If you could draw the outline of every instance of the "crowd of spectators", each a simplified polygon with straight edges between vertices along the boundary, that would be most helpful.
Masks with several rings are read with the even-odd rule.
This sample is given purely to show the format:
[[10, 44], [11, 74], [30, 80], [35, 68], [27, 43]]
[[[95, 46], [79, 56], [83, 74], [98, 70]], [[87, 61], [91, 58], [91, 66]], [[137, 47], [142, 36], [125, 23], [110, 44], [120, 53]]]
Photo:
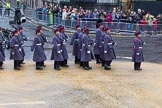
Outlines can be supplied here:
[[63, 6], [63, 8], [60, 7], [62, 6], [56, 5], [52, 8], [50, 6], [46, 5], [47, 6], [44, 6], [45, 13], [46, 11], [48, 15], [49, 12], [53, 13], [54, 17], [59, 17], [63, 21], [69, 19], [77, 21], [85, 20], [87, 21], [91, 21], [95, 20], [100, 19], [107, 22], [113, 22], [118, 21], [131, 23], [146, 24], [150, 24], [154, 23], [161, 22], [161, 15], [154, 16], [150, 13], [152, 12], [146, 12], [143, 10], [139, 9], [136, 11], [131, 10], [129, 9], [125, 11], [121, 10], [117, 8], [113, 8], [112, 10], [105, 10], [101, 9], [101, 10], [96, 9], [92, 10], [85, 9], [81, 7], [77, 9], [78, 8], [73, 8], [72, 6], [66, 7], [68, 6]]

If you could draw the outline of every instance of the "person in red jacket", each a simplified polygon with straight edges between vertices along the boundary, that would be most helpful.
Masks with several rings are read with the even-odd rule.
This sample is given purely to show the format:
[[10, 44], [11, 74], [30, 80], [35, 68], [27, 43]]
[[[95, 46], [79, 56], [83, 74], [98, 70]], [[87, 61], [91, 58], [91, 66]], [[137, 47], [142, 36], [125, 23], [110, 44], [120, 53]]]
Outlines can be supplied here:
[[159, 22], [155, 17], [153, 20], [153, 34], [156, 35], [157, 35], [158, 22]]
[[143, 18], [140, 23], [140, 30], [143, 37], [145, 36], [145, 33], [147, 22], [145, 18]]
[[113, 21], [112, 18], [112, 15], [109, 11], [106, 17], [106, 21], [108, 22], [108, 26], [110, 29]]

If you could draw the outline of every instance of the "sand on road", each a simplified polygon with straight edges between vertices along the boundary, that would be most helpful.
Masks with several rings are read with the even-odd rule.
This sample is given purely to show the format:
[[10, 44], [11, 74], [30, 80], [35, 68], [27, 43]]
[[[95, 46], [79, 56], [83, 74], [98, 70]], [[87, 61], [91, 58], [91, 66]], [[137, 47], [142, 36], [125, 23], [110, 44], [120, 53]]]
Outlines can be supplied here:
[[116, 61], [112, 63], [112, 71], [106, 71], [99, 66], [93, 62], [90, 64], [93, 68], [92, 70], [86, 71], [82, 69], [77, 65], [74, 65], [73, 62], [69, 62], [70, 66], [69, 68], [64, 68], [60, 71], [53, 70], [53, 61], [46, 62], [47, 67], [42, 71], [36, 71], [34, 63], [30, 61], [26, 61], [25, 67], [21, 71], [17, 71], [13, 70], [13, 66], [11, 61], [5, 61], [5, 70], [0, 70], [0, 108], [162, 108], [162, 64], [144, 63], [142, 64], [143, 70], [141, 71], [133, 71], [133, 62], [121, 61]]

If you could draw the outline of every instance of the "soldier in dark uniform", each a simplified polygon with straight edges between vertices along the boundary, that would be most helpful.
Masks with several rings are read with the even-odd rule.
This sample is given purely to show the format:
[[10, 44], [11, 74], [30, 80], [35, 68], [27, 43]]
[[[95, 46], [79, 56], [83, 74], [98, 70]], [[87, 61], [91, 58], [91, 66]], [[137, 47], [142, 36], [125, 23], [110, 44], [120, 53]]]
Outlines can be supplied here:
[[20, 70], [20, 64], [23, 59], [23, 56], [21, 48], [19, 44], [19, 39], [18, 30], [16, 30], [13, 32], [13, 36], [10, 41], [10, 50], [11, 48], [10, 55], [10, 59], [13, 59], [14, 61], [14, 69], [16, 70]]
[[65, 27], [61, 25], [61, 26], [58, 27], [62, 29], [62, 31], [60, 33], [64, 35], [64, 37], [66, 40], [67, 42], [69, 38], [70, 37], [66, 34], [65, 33]]
[[132, 60], [134, 63], [134, 70], [141, 71], [139, 70], [143, 70], [139, 67], [141, 67], [141, 62], [145, 61], [144, 60], [143, 53], [142, 51], [144, 42], [143, 42], [141, 38], [141, 34], [142, 33], [138, 32], [136, 34], [135, 32], [135, 37], [133, 41], [134, 42], [133, 49], [133, 53]]
[[25, 41], [29, 40], [27, 38], [23, 33], [23, 28], [21, 26], [19, 29], [19, 40], [20, 44], [19, 44], [21, 48], [23, 56], [23, 61], [22, 59], [21, 64], [25, 64], [24, 61], [25, 53], [23, 45], [24, 45]]
[[78, 56], [80, 51], [79, 46], [79, 41], [78, 36], [81, 30], [81, 29], [80, 25], [77, 25], [76, 27], [76, 31], [73, 35], [71, 39], [70, 45], [73, 45], [73, 53], [72, 53], [75, 57], [75, 64], [78, 64], [80, 62]]
[[83, 64], [81, 60], [81, 56], [82, 44], [82, 39], [84, 32], [83, 34], [83, 29], [84, 29], [86, 28], [82, 28], [81, 31], [78, 36], [79, 42], [79, 50], [78, 59], [80, 62], [80, 66], [83, 66]]
[[47, 37], [43, 34], [43, 27], [40, 25], [36, 28], [41, 30], [41, 37], [44, 43], [48, 42], [48, 41]]
[[69, 67], [68, 63], [67, 65], [68, 54], [66, 46], [66, 44], [68, 37], [64, 32], [64, 26], [61, 26], [57, 29], [59, 29], [60, 34], [59, 38], [61, 42], [61, 48], [62, 52], [61, 53], [63, 57], [64, 61], [62, 61], [60, 65], [64, 67]]
[[104, 52], [103, 53], [104, 67], [105, 70], [110, 70], [111, 68], [111, 64], [112, 60], [116, 59], [116, 57], [114, 49], [115, 42], [113, 40], [110, 34], [110, 29], [109, 28], [105, 28], [104, 31], [105, 31], [105, 35], [103, 39], [104, 41], [103, 47], [104, 51], [103, 49]]
[[0, 26], [0, 69], [4, 69], [3, 65], [3, 61], [5, 61], [5, 57], [4, 48], [5, 40], [2, 32], [2, 28]]
[[54, 60], [54, 69], [57, 70], [61, 70], [60, 67], [60, 63], [65, 60], [63, 58], [61, 51], [62, 53], [61, 48], [61, 42], [59, 38], [60, 33], [59, 30], [60, 29], [56, 29], [55, 31], [54, 29], [54, 34], [52, 42], [53, 46], [51, 58], [51, 60]]
[[101, 43], [102, 43], [101, 38], [104, 34], [103, 29], [103, 24], [101, 23], [98, 24], [99, 27], [96, 31], [95, 43], [94, 48], [94, 53], [96, 61], [97, 64], [101, 62], [100, 58], [101, 46], [102, 48]]
[[83, 32], [84, 32], [83, 36], [82, 37], [82, 45], [81, 56], [81, 60], [83, 63], [83, 68], [86, 70], [92, 69], [93, 68], [89, 66], [89, 60], [90, 62], [92, 58], [91, 54], [90, 43], [90, 38], [88, 34], [89, 32], [88, 28], [84, 28]]
[[[48, 40], [47, 38], [43, 33], [43, 29], [42, 25], [40, 25], [36, 28], [41, 30], [41, 38], [43, 42], [43, 47], [45, 43], [49, 41]], [[41, 63], [43, 67], [46, 67], [46, 64], [45, 66], [44, 61], [41, 62], [43, 63]]]
[[100, 61], [103, 68], [105, 64], [104, 58], [103, 60], [104, 54], [104, 38], [106, 33], [104, 29], [108, 27], [104, 26], [103, 28], [103, 32], [101, 33], [103, 33], [101, 37], [100, 38], [101, 42], [100, 49]]
[[35, 63], [36, 61], [36, 69], [38, 70], [42, 70], [43, 68], [42, 61], [43, 63], [46, 59], [46, 56], [44, 51], [44, 47], [43, 46], [44, 42], [41, 37], [41, 30], [39, 29], [36, 30], [36, 35], [34, 39], [33, 43], [31, 47], [31, 51], [34, 51], [33, 60]]

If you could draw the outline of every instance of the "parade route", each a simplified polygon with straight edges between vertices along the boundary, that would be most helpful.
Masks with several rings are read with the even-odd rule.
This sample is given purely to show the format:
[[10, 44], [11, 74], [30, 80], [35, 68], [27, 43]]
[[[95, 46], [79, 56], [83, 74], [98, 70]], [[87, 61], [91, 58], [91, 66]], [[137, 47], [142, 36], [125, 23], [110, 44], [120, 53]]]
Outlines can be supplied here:
[[35, 70], [35, 64], [31, 61], [26, 61], [25, 67], [18, 71], [13, 70], [13, 63], [10, 61], [6, 61], [4, 65], [5, 69], [0, 71], [0, 108], [162, 108], [162, 85], [162, 64], [146, 63], [142, 64], [143, 71], [133, 71], [133, 63], [129, 61], [116, 61], [112, 63], [112, 70], [108, 71], [102, 69], [100, 65], [95, 64], [93, 60], [90, 65], [94, 68], [92, 70], [86, 71], [81, 68], [76, 64], [75, 66], [73, 62], [69, 62], [70, 66], [69, 68], [64, 68], [60, 71], [53, 70], [53, 62], [51, 61], [46, 62], [47, 67], [41, 71]]

